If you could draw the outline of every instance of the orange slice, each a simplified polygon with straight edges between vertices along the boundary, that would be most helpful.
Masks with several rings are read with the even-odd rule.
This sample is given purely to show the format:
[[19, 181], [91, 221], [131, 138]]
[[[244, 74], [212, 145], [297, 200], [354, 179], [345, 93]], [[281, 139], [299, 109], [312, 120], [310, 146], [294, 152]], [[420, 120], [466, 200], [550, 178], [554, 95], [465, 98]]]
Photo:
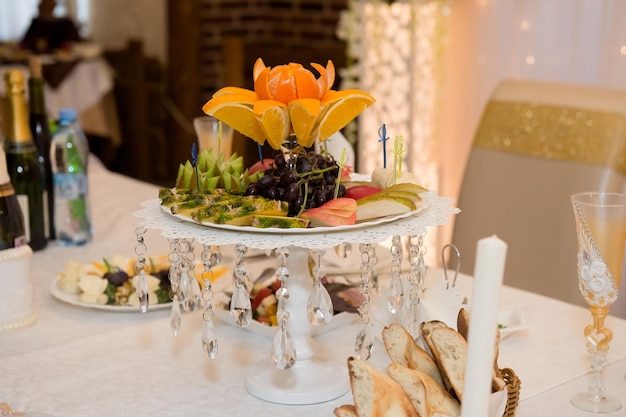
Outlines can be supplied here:
[[282, 144], [289, 134], [290, 126], [290, 121], [289, 110], [287, 106], [279, 101], [271, 100], [261, 100], [254, 103], [254, 113], [268, 142], [273, 149], [280, 149]]
[[229, 94], [238, 95], [250, 96], [251, 100], [257, 100], [258, 98], [257, 94], [253, 91], [244, 88], [236, 87], [226, 87], [222, 88], [213, 94], [213, 97], [216, 97]]
[[312, 98], [299, 98], [289, 103], [289, 112], [294, 133], [296, 136], [298, 143], [303, 146], [308, 147], [312, 145], [314, 141], [310, 136], [320, 111], [320, 101]]
[[249, 95], [225, 94], [213, 98], [206, 103], [202, 109], [206, 114], [214, 117], [229, 125], [239, 132], [261, 144], [265, 143], [265, 135], [254, 114], [253, 109], [253, 105], [256, 101], [252, 99]]
[[345, 90], [339, 91], [329, 90], [322, 99], [321, 104], [323, 114], [320, 120], [317, 130], [314, 134], [320, 141], [324, 141], [330, 136], [344, 127], [368, 107], [376, 101], [372, 96], [365, 92], [360, 90]]

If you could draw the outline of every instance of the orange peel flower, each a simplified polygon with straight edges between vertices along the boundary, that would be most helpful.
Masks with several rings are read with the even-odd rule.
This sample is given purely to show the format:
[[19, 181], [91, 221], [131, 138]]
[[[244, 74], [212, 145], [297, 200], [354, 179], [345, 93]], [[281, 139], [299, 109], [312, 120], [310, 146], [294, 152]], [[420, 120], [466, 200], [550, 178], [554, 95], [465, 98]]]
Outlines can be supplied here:
[[299, 144], [308, 147], [317, 141], [321, 142], [345, 126], [375, 101], [373, 97], [364, 91], [354, 89], [338, 91], [331, 89], [335, 79], [335, 67], [330, 59], [325, 67], [315, 62], [310, 65], [319, 73], [318, 77], [298, 63], [266, 67], [262, 59], [258, 58], [253, 67], [254, 91], [237, 87], [225, 87], [217, 91], [202, 108], [205, 113], [222, 121], [262, 145], [267, 141], [273, 149], [279, 149], [289, 135], [294, 134]]

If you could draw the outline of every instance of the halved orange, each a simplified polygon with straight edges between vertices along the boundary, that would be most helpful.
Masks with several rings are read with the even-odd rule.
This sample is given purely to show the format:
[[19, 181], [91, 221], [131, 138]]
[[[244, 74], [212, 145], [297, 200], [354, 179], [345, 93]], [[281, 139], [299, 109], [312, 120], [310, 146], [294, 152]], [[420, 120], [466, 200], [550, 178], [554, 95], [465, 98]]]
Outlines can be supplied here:
[[275, 100], [260, 100], [254, 103], [254, 113], [259, 124], [268, 142], [273, 149], [280, 149], [282, 144], [288, 136], [291, 125], [290, 122], [289, 109], [285, 104]]
[[285, 104], [297, 98], [296, 86], [293, 73], [294, 69], [293, 64], [282, 65], [272, 68], [269, 75], [268, 86], [269, 91], [272, 98]]
[[258, 122], [253, 110], [253, 104], [258, 101], [253, 100], [249, 95], [225, 94], [213, 98], [206, 103], [202, 109], [207, 115], [213, 116], [232, 127], [236, 130], [260, 144], [265, 143], [265, 135]]
[[289, 112], [291, 120], [291, 124], [295, 135], [299, 144], [303, 146], [308, 147], [312, 145], [314, 141], [311, 137], [311, 133], [312, 131], [320, 111], [320, 101], [312, 98], [300, 98], [289, 103]]
[[313, 135], [323, 142], [330, 136], [344, 127], [352, 120], [376, 101], [370, 94], [360, 90], [351, 89], [339, 91], [329, 90], [321, 100], [322, 115], [317, 128]]

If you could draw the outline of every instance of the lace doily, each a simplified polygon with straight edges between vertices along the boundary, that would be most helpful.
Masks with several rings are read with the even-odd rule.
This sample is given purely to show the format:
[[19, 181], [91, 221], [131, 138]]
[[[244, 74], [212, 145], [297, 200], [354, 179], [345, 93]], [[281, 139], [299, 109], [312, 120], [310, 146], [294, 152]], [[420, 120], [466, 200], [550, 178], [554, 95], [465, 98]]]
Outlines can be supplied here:
[[443, 225], [449, 223], [451, 215], [457, 214], [460, 210], [451, 205], [454, 200], [429, 192], [424, 195], [429, 207], [419, 214], [394, 221], [365, 228], [358, 228], [336, 232], [313, 233], [309, 228], [305, 234], [288, 234], [253, 232], [240, 232], [229, 230], [224, 230], [180, 220], [161, 211], [160, 199], [147, 200], [141, 203], [142, 209], [132, 214], [136, 217], [142, 218], [141, 226], [148, 229], [161, 230], [161, 235], [167, 238], [193, 238], [202, 244], [213, 245], [227, 245], [240, 243], [250, 248], [259, 249], [271, 249], [284, 246], [296, 246], [311, 249], [322, 249], [336, 246], [341, 243], [379, 243], [394, 235], [409, 236], [424, 234], [427, 227]]

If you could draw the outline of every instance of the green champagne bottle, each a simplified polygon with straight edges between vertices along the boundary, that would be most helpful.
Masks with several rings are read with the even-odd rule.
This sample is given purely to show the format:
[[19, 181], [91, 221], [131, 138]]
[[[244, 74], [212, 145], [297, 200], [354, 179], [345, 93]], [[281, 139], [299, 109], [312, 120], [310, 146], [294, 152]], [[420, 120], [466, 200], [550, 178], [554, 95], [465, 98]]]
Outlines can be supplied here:
[[38, 150], [40, 161], [43, 165], [45, 169], [46, 180], [47, 206], [47, 212], [45, 212], [46, 232], [48, 239], [55, 239], [54, 220], [54, 197], [51, 168], [49, 159], [51, 138], [51, 134], [45, 106], [44, 85], [42, 69], [41, 57], [34, 55], [30, 57], [29, 64], [30, 75], [28, 81], [28, 88], [29, 98], [28, 102], [29, 112], [29, 123], [34, 142]]
[[45, 169], [41, 161], [29, 127], [25, 97], [25, 82], [23, 73], [18, 70], [11, 70], [5, 74], [8, 117], [7, 116], [5, 148], [8, 172], [23, 213], [27, 240], [33, 251], [42, 250], [47, 244], [45, 219], [47, 210], [47, 198], [45, 186]]
[[0, 147], [0, 250], [9, 249], [27, 244], [25, 233], [23, 215], [8, 174], [6, 162], [6, 156], [4, 150]]

